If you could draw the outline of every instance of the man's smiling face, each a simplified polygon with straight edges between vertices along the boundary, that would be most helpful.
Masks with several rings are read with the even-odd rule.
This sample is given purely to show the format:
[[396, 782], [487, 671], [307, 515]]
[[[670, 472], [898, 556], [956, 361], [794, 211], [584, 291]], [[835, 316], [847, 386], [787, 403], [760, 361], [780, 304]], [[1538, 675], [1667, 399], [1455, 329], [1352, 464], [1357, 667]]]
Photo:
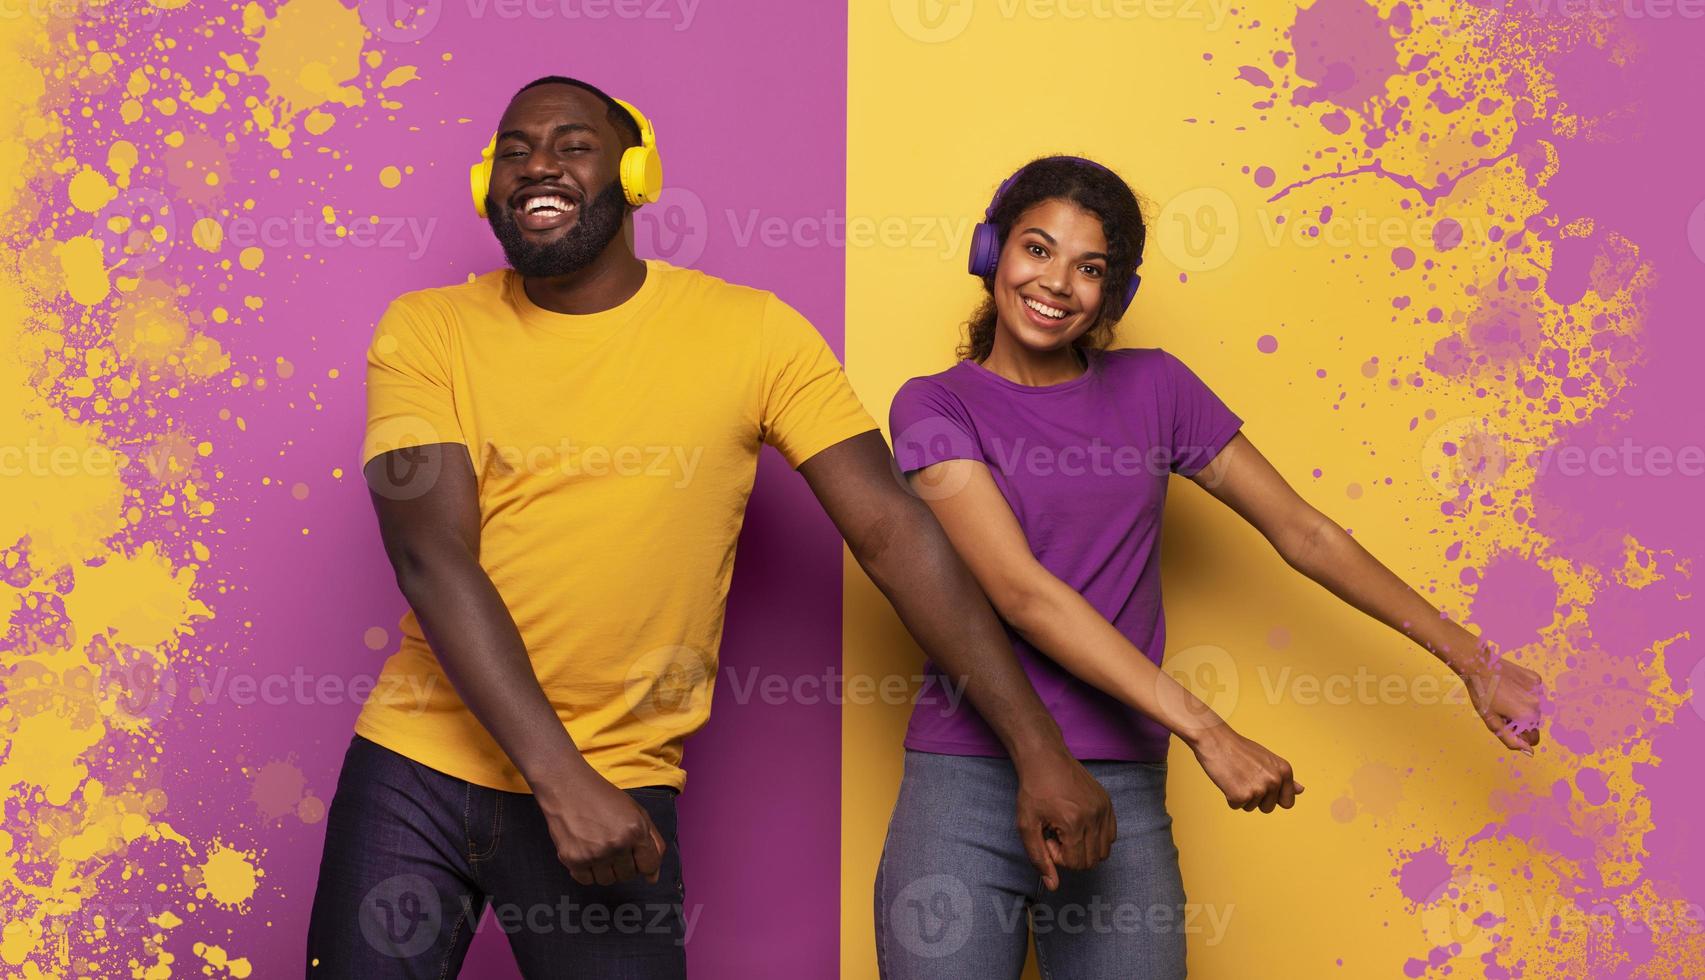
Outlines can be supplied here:
[[621, 230], [628, 208], [618, 181], [620, 156], [628, 144], [610, 120], [606, 105], [594, 94], [575, 86], [553, 83], [530, 88], [515, 96], [500, 121], [486, 206], [488, 219], [512, 267], [526, 277], [547, 277], [575, 272], [594, 261]]

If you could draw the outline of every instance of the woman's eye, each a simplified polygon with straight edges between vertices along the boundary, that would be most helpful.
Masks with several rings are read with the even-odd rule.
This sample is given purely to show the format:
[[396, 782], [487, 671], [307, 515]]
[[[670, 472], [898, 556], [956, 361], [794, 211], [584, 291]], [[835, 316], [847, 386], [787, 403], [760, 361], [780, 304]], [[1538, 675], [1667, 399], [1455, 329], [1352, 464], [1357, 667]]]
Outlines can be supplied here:
[[1030, 254], [1038, 258], [1045, 258], [1047, 253], [1043, 247], [1034, 243], [1025, 246]]
[[1100, 278], [1104, 273], [1099, 267], [1091, 266], [1083, 266], [1082, 271], [1092, 278]]

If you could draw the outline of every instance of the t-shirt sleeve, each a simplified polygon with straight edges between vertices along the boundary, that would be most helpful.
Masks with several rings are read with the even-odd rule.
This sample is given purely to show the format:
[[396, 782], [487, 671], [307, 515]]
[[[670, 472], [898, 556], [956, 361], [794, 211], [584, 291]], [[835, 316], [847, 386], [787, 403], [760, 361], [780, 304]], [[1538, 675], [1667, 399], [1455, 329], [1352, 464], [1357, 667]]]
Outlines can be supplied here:
[[766, 297], [761, 333], [762, 343], [763, 388], [760, 421], [763, 440], [775, 446], [795, 469], [820, 451], [846, 439], [878, 427], [853, 390], [843, 368], [822, 336], [802, 315], [772, 293]]
[[905, 383], [897, 393], [890, 407], [890, 429], [896, 461], [903, 473], [909, 473], [951, 459], [968, 459], [986, 462], [975, 435], [974, 425], [962, 402], [938, 384], [923, 378], [914, 378]]
[[1166, 370], [1170, 378], [1173, 395], [1173, 411], [1171, 469], [1183, 476], [1192, 476], [1213, 460], [1241, 427], [1243, 421], [1190, 368], [1174, 355], [1163, 351]]
[[427, 309], [401, 298], [392, 302], [380, 317], [366, 354], [366, 383], [367, 415], [362, 451], [362, 465], [385, 452], [432, 443], [467, 443], [454, 404], [450, 355], [444, 323]]

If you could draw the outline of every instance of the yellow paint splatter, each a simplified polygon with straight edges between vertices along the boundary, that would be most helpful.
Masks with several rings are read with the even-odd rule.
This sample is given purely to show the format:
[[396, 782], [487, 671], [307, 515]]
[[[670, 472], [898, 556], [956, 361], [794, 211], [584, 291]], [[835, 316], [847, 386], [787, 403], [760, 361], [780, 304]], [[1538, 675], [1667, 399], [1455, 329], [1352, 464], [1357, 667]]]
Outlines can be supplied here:
[[115, 352], [127, 362], [197, 378], [208, 378], [223, 372], [230, 367], [229, 357], [216, 340], [191, 330], [186, 315], [177, 305], [171, 290], [152, 281], [139, 284], [135, 294], [120, 307], [113, 320], [112, 339]]
[[402, 177], [400, 170], [394, 166], [386, 166], [380, 170], [379, 179], [381, 185], [387, 188], [394, 188], [400, 185]]
[[234, 849], [215, 840], [200, 868], [203, 889], [207, 898], [223, 906], [234, 907], [246, 903], [255, 893], [261, 873], [252, 862], [255, 855]]
[[74, 301], [83, 305], [91, 306], [101, 302], [109, 295], [111, 286], [103, 260], [102, 246], [100, 242], [85, 235], [58, 244], [55, 249], [65, 280], [66, 290]]
[[96, 213], [106, 207], [116, 196], [117, 192], [108, 182], [105, 176], [91, 168], [84, 168], [73, 177], [69, 185], [69, 197], [74, 207], [86, 213]]
[[195, 953], [200, 956], [213, 968], [226, 970], [231, 976], [240, 979], [250, 977], [253, 967], [247, 958], [232, 958], [221, 946], [197, 942], [192, 947]]
[[134, 144], [123, 140], [116, 140], [107, 149], [107, 167], [119, 178], [121, 183], [127, 181], [130, 173], [138, 162], [138, 152]]
[[132, 555], [112, 554], [102, 564], [79, 569], [73, 589], [63, 599], [67, 616], [78, 625], [82, 638], [106, 631], [119, 643], [138, 648], [152, 648], [175, 641], [180, 634], [191, 632], [191, 620], [212, 617], [212, 611], [195, 597], [195, 570], [188, 568], [175, 569], [154, 542], [146, 542]]
[[[104, 446], [95, 427], [74, 422], [57, 413], [0, 412], [0, 445], [23, 447], [53, 447], [52, 452], [25, 453], [18, 458], [18, 471], [0, 482], [0, 512], [7, 515], [9, 533], [30, 538], [33, 564], [50, 570], [100, 552], [102, 540], [113, 532], [123, 505], [122, 455]], [[33, 334], [21, 339], [17, 351], [0, 356], [0, 390], [15, 392], [26, 389], [27, 374], [22, 364], [51, 364], [55, 358]], [[0, 317], [11, 323], [26, 322], [21, 298], [9, 291], [0, 291]]]
[[[103, 25], [26, 18], [0, 31], [0, 102], [0, 220], [13, 236], [18, 261], [0, 267], [0, 320], [12, 325], [11, 342], [0, 346], [0, 389], [14, 400], [0, 416], [0, 447], [13, 447], [0, 480], [0, 512], [8, 517], [0, 598], [14, 633], [0, 655], [7, 693], [0, 708], [0, 782], [15, 810], [0, 833], [0, 975], [25, 977], [126, 976], [163, 979], [199, 969], [245, 979], [255, 971], [224, 936], [208, 937], [204, 964], [165, 951], [165, 933], [212, 906], [252, 902], [263, 874], [254, 853], [186, 840], [164, 821], [169, 800], [159, 787], [161, 747], [149, 730], [176, 695], [175, 682], [151, 692], [188, 631], [212, 612], [202, 599], [211, 551], [196, 526], [216, 504], [210, 485], [230, 462], [204, 448], [211, 431], [180, 426], [173, 400], [197, 393], [189, 383], [228, 371], [231, 361], [217, 342], [199, 332], [238, 299], [196, 292], [236, 263], [207, 262], [200, 282], [176, 268], [123, 261], [170, 248], [168, 207], [179, 216], [220, 214], [224, 196], [244, 193], [230, 167], [249, 108], [230, 103], [245, 81], [234, 70], [192, 80], [165, 60], [174, 40], [118, 38]], [[118, 929], [104, 911], [139, 898], [176, 908]], [[290, 2], [327, 49], [316, 7], [342, 13], [344, 36], [359, 17], [333, 0]], [[222, 230], [179, 217], [178, 231], [206, 250], [222, 248]], [[118, 445], [165, 449], [151, 479]], [[282, 84], [310, 90], [322, 82], [304, 56]], [[144, 174], [150, 186], [120, 214], [102, 213]], [[88, 219], [61, 233], [67, 206], [93, 216], [99, 231], [72, 238]], [[119, 122], [141, 122], [156, 135], [136, 143], [112, 138]], [[170, 847], [197, 897], [187, 902], [165, 864]], [[329, 85], [331, 94], [359, 105], [361, 92]], [[274, 90], [272, 112], [300, 110]], [[183, 6], [187, 0], [148, 0], [163, 10]]]
[[242, 250], [239, 255], [239, 264], [246, 270], [255, 270], [261, 265], [264, 258], [264, 253], [262, 249], [253, 245]]
[[1624, 551], [1624, 566], [1614, 573], [1614, 577], [1631, 589], [1644, 589], [1666, 578], [1660, 570], [1660, 563], [1657, 559], [1660, 554], [1669, 555], [1670, 551], [1658, 552], [1642, 546], [1634, 536], [1625, 535], [1623, 539]]
[[223, 240], [223, 228], [219, 221], [210, 217], [198, 219], [192, 229], [192, 239], [197, 246], [208, 252], [218, 252]]
[[354, 108], [365, 102], [361, 89], [348, 83], [360, 72], [359, 56], [367, 33], [357, 10], [333, 0], [287, 0], [269, 20], [255, 3], [248, 4], [244, 11], [245, 29], [260, 33], [256, 51], [254, 72], [265, 79], [270, 94], [285, 104], [287, 117], [329, 102]]
[[21, 965], [35, 949], [42, 932], [39, 924], [27, 921], [8, 921], [0, 932], [0, 959], [13, 966]]
[[12, 787], [14, 795], [18, 784], [40, 792], [50, 806], [65, 806], [89, 772], [80, 760], [84, 753], [101, 740], [107, 729], [97, 718], [80, 712], [57, 710], [45, 703], [37, 713], [19, 715], [8, 735], [10, 751], [4, 763], [0, 763], [0, 786]]

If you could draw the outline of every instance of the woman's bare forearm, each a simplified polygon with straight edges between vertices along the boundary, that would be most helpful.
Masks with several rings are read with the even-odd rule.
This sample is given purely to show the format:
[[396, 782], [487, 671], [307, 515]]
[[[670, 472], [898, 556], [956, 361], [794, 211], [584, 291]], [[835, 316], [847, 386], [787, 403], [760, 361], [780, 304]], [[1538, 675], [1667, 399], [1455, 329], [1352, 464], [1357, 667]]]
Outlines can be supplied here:
[[1006, 618], [1025, 639], [1073, 675], [1161, 724], [1190, 745], [1226, 723], [1211, 708], [1149, 659], [1079, 593], [1052, 575], [1037, 583], [1027, 599]]
[[1441, 612], [1370, 553], [1343, 528], [1322, 514], [1310, 532], [1288, 551], [1280, 551], [1289, 565], [1350, 605], [1404, 635], [1459, 674], [1485, 661], [1480, 639]]

